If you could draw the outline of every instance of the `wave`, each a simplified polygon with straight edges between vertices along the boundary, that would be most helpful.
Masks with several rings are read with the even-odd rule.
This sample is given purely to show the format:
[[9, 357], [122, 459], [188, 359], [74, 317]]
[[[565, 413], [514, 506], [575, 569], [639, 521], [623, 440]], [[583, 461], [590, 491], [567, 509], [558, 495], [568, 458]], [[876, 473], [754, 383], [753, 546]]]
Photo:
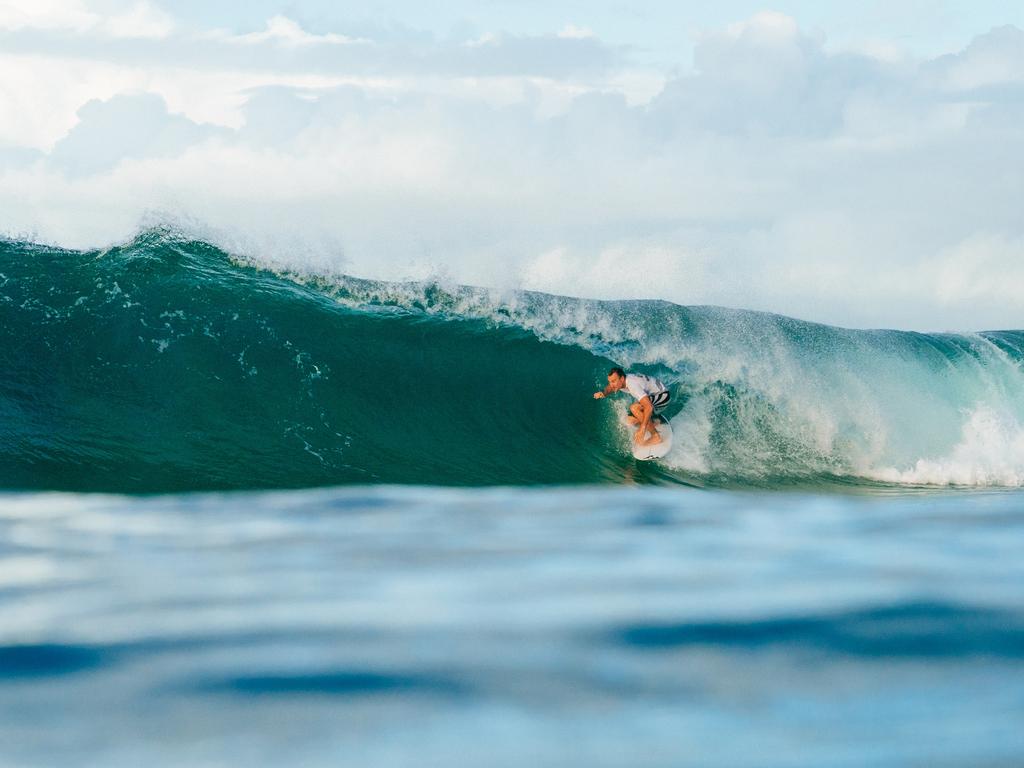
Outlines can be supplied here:
[[[0, 486], [14, 488], [146, 492], [381, 483], [460, 485], [655, 482], [773, 487], [797, 484], [1024, 486], [1024, 331], [942, 334], [841, 329], [766, 313], [645, 301], [596, 301], [525, 292], [500, 292], [434, 283], [382, 283], [338, 275], [296, 274], [268, 268], [160, 227], [104, 251], [73, 251], [14, 241], [0, 243]], [[678, 444], [663, 464], [637, 464], [630, 458], [616, 420], [621, 406], [589, 398], [613, 362], [656, 374], [671, 384], [676, 397], [671, 417]]]

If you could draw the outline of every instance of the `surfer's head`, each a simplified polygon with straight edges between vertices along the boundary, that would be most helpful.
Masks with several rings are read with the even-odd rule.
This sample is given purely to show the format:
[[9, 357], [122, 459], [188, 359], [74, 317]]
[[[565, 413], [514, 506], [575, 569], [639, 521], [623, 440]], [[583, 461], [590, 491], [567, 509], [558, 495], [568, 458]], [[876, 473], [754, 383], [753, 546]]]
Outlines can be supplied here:
[[625, 371], [620, 367], [616, 366], [611, 369], [608, 374], [608, 384], [616, 390], [621, 389], [625, 386]]

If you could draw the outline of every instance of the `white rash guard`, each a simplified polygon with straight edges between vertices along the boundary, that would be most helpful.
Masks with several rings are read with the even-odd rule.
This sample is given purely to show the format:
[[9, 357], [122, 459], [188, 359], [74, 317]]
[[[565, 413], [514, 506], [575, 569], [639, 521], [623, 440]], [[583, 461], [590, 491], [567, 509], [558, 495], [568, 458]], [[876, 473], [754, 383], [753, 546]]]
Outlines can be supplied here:
[[666, 390], [665, 385], [658, 379], [648, 376], [640, 374], [627, 374], [625, 378], [625, 389], [638, 401], [647, 396], [653, 396]]

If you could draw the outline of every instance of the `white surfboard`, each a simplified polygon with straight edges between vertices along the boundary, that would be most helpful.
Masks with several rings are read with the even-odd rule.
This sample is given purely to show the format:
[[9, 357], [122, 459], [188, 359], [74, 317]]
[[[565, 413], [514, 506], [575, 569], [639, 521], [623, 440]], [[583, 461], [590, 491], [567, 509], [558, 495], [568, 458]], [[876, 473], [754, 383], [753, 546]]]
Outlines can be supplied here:
[[637, 429], [623, 419], [623, 423], [629, 437], [632, 453], [637, 460], [649, 460], [663, 458], [671, 450], [673, 438], [671, 425], [666, 421], [659, 419], [656, 425], [658, 432], [662, 439], [659, 443], [644, 445], [639, 444], [633, 440]]

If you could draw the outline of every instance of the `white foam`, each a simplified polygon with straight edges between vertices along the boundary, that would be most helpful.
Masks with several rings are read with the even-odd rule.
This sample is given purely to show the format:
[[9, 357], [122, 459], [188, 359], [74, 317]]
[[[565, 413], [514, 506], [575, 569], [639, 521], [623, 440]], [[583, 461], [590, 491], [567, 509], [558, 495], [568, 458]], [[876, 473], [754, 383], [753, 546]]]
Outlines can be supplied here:
[[979, 405], [968, 412], [960, 441], [948, 454], [935, 458], [919, 458], [910, 468], [901, 469], [890, 467], [867, 472], [866, 477], [899, 484], [1024, 487], [1024, 429], [1015, 417], [1010, 414], [997, 412], [989, 406]]
[[685, 409], [671, 420], [674, 438], [673, 448], [664, 461], [671, 467], [687, 472], [706, 474], [710, 470], [707, 455], [712, 429], [712, 423], [706, 412], [703, 402], [690, 402]]

